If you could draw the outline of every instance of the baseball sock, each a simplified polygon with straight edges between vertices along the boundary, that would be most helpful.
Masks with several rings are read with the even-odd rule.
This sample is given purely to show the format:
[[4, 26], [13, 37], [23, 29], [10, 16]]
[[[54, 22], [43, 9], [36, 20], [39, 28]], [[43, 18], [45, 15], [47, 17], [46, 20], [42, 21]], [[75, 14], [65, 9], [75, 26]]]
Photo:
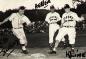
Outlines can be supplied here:
[[22, 46], [22, 50], [26, 50], [26, 47], [24, 46]]
[[25, 44], [21, 44], [22, 48], [22, 50], [26, 50], [26, 48]]
[[53, 44], [51, 42], [49, 45], [49, 49], [52, 50], [53, 46]]
[[56, 48], [53, 48], [53, 51], [56, 51]]
[[53, 51], [56, 51], [57, 46], [58, 48], [59, 41], [57, 40], [53, 49]]
[[74, 44], [71, 44], [71, 49], [74, 49]]

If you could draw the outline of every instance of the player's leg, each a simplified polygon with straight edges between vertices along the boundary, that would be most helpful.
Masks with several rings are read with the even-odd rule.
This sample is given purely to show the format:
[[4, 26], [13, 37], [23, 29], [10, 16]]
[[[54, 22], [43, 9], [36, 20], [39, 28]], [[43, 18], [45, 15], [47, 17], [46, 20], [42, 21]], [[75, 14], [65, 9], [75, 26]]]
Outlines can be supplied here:
[[69, 38], [69, 44], [71, 45], [70, 49], [71, 47], [71, 51], [74, 51], [74, 47], [76, 35], [76, 31], [75, 28], [72, 28], [68, 34]]
[[58, 33], [57, 37], [56, 38], [56, 42], [54, 48], [55, 50], [57, 48], [59, 43], [64, 37], [67, 33], [66, 34], [66, 29], [65, 28], [61, 28]]
[[63, 48], [64, 50], [67, 46], [65, 37], [63, 37], [61, 41], [63, 42]]
[[[13, 33], [19, 40], [22, 50], [24, 54], [26, 54], [27, 50], [26, 52], [26, 42], [25, 35], [23, 31], [23, 29], [13, 29]], [[24, 52], [25, 52], [25, 53], [24, 53]]]
[[55, 30], [53, 27], [55, 26], [50, 25], [49, 28], [49, 47], [51, 51], [53, 47], [53, 43], [54, 39], [53, 41]]
[[26, 36], [23, 29], [21, 29], [20, 33], [21, 31], [21, 35], [25, 44], [25, 46], [27, 46], [27, 42], [28, 44]]
[[66, 32], [65, 28], [61, 28], [59, 31], [57, 36], [56, 39], [55, 45], [52, 52], [49, 53], [51, 54], [55, 54], [56, 52], [56, 48], [58, 47], [59, 43], [61, 40], [66, 34], [65, 30]]
[[[55, 37], [58, 35], [59, 29], [60, 29], [59, 25], [55, 24], [53, 29], [56, 29], [54, 31], [54, 35], [55, 35], [54, 40], [54, 44], [55, 46], [55, 42], [56, 40], [55, 39], [57, 38]], [[57, 34], [57, 35], [56, 35], [55, 34]], [[54, 46], [53, 46], [53, 47], [54, 47]]]
[[59, 25], [55, 24], [51, 24], [53, 25], [50, 25], [49, 30], [49, 42], [51, 51], [52, 51], [54, 44], [54, 36], [57, 30], [59, 30]]
[[[26, 48], [27, 44], [27, 40], [23, 29], [20, 30], [21, 34], [21, 39], [20, 40], [22, 47], [22, 50], [24, 54], [28, 54], [28, 52]], [[23, 44], [24, 45], [22, 45], [22, 44]]]

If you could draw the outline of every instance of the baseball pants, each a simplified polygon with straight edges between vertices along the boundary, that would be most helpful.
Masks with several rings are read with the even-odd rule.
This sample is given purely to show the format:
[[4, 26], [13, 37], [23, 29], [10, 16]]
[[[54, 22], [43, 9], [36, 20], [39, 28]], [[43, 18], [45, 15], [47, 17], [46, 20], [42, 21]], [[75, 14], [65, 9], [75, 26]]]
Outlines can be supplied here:
[[69, 28], [65, 27], [61, 27], [63, 28], [60, 28], [57, 36], [56, 39], [57, 40], [60, 42], [62, 38], [66, 35], [68, 35], [69, 39], [68, 37], [69, 41], [69, 44], [75, 44], [76, 32], [75, 28], [73, 27], [67, 27]]
[[60, 29], [58, 28], [60, 28], [58, 24], [50, 24], [49, 27], [49, 43], [53, 43], [54, 40], [53, 40], [55, 32], [58, 30]]
[[19, 39], [20, 43], [20, 44], [24, 44], [27, 45], [27, 41], [23, 28], [19, 28], [21, 29], [14, 29], [12, 30], [14, 35]]

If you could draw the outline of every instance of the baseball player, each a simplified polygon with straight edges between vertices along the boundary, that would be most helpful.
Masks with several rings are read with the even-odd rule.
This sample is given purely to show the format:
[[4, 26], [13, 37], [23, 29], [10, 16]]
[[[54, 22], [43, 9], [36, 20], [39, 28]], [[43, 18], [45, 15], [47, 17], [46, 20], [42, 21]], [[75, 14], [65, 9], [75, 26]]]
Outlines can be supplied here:
[[31, 24], [31, 22], [24, 14], [25, 7], [23, 6], [22, 6], [18, 9], [20, 10], [16, 13], [11, 14], [9, 17], [2, 22], [0, 24], [3, 24], [8, 21], [11, 21], [12, 25], [12, 31], [14, 35], [18, 38], [20, 43], [22, 47], [22, 51], [24, 54], [28, 54], [28, 51], [26, 49], [27, 44], [27, 40], [23, 29], [23, 23], [26, 23], [27, 26]]
[[69, 43], [71, 46], [71, 50], [73, 53], [74, 49], [74, 47], [76, 35], [75, 25], [76, 27], [76, 21], [81, 21], [85, 19], [83, 17], [79, 18], [77, 14], [74, 12], [70, 11], [70, 7], [67, 3], [64, 8], [65, 10], [65, 12], [62, 16], [62, 21], [61, 19], [62, 24], [60, 29], [59, 30], [58, 34], [56, 38], [56, 42], [54, 48], [53, 47], [53, 51], [49, 52], [52, 54], [56, 54], [56, 48], [57, 48], [59, 43], [64, 36], [67, 35], [68, 35], [69, 39]]
[[55, 12], [55, 9], [53, 5], [51, 6], [50, 7], [50, 11], [52, 11], [48, 13], [45, 19], [46, 23], [47, 21], [49, 25], [49, 38], [50, 50], [51, 52], [52, 48], [53, 40], [55, 32], [60, 28], [59, 24], [56, 23], [61, 20], [61, 18], [59, 14], [60, 13]]

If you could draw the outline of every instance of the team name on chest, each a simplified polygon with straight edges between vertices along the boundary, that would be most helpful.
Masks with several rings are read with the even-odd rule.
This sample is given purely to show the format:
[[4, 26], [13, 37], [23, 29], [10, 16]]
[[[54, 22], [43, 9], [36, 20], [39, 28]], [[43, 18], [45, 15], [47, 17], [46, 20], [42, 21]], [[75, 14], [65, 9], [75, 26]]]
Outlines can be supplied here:
[[55, 20], [57, 20], [57, 17], [56, 16], [52, 16], [48, 19], [50, 19], [50, 21]]
[[73, 21], [73, 16], [69, 15], [66, 16], [62, 18], [66, 21]]

